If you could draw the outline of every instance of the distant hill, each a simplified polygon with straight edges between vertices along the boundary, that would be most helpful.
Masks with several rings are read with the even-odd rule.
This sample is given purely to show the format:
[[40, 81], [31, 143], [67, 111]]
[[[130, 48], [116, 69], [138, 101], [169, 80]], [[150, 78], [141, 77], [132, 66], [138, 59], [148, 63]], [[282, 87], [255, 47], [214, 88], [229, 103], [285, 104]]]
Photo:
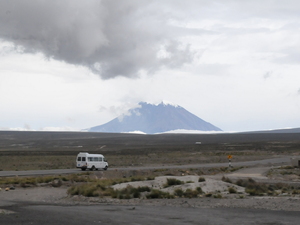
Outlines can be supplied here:
[[300, 128], [287, 128], [283, 129], [277, 129], [269, 130], [255, 131], [249, 132], [252, 133], [300, 133]]
[[113, 132], [115, 133], [140, 131], [149, 134], [160, 133], [179, 129], [186, 130], [214, 131], [222, 131], [221, 129], [205, 121], [184, 109], [184, 108], [177, 105], [167, 104], [163, 102], [157, 105], [146, 103], [141, 101], [138, 108], [130, 109], [128, 113], [114, 119], [107, 123], [87, 129], [88, 131], [95, 132]]

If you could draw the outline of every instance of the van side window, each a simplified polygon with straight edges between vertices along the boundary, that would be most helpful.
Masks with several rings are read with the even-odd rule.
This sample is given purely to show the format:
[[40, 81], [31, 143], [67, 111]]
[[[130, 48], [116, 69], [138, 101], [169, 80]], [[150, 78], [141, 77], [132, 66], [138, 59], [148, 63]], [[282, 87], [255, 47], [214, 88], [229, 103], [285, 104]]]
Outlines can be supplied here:
[[99, 160], [98, 161], [99, 158], [98, 157], [94, 157], [94, 161], [98, 162]]
[[102, 162], [103, 160], [102, 156], [101, 158], [100, 156], [99, 161]]
[[82, 157], [82, 161], [86, 161], [86, 157]]
[[78, 157], [77, 161], [81, 161], [81, 157]]
[[93, 157], [88, 157], [88, 161], [93, 161]]

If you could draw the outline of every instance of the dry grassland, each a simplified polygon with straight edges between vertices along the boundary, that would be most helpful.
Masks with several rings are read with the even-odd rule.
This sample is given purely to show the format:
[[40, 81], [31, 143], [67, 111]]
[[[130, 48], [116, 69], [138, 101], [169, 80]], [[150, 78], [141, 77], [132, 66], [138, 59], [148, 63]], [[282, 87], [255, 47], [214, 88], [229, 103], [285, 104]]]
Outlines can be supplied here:
[[[140, 166], [183, 165], [205, 163], [217, 163], [228, 162], [227, 155], [233, 155], [232, 161], [236, 162], [262, 159], [284, 155], [298, 155], [300, 148], [300, 134], [263, 134], [259, 133], [237, 134], [174, 134], [148, 135], [126, 134], [93, 133], [81, 132], [16, 132], [0, 131], [0, 170], [24, 170], [47, 169], [62, 169], [75, 168], [75, 163], [76, 155], [80, 152], [99, 153], [104, 154], [108, 161], [110, 168], [117, 167]], [[201, 141], [201, 145], [195, 143]]]

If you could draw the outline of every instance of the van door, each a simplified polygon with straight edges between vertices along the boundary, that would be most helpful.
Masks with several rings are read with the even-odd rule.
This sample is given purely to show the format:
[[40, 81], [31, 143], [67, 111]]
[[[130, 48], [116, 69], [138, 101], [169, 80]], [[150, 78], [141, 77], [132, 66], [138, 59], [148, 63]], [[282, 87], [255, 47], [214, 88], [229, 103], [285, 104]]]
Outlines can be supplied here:
[[104, 167], [103, 162], [103, 158], [101, 157], [99, 157], [99, 168], [103, 169]]
[[78, 156], [77, 159], [77, 168], [86, 168], [86, 164], [87, 166], [86, 161], [86, 157], [82, 156], [84, 157]]

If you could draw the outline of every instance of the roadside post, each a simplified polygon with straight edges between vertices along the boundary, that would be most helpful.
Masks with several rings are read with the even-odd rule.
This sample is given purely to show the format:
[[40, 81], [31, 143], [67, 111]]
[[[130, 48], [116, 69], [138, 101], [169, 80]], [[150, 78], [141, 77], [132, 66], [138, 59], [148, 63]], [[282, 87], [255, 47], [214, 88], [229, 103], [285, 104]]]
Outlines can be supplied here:
[[229, 167], [232, 167], [231, 163], [232, 155], [228, 155], [227, 157], [229, 160]]

